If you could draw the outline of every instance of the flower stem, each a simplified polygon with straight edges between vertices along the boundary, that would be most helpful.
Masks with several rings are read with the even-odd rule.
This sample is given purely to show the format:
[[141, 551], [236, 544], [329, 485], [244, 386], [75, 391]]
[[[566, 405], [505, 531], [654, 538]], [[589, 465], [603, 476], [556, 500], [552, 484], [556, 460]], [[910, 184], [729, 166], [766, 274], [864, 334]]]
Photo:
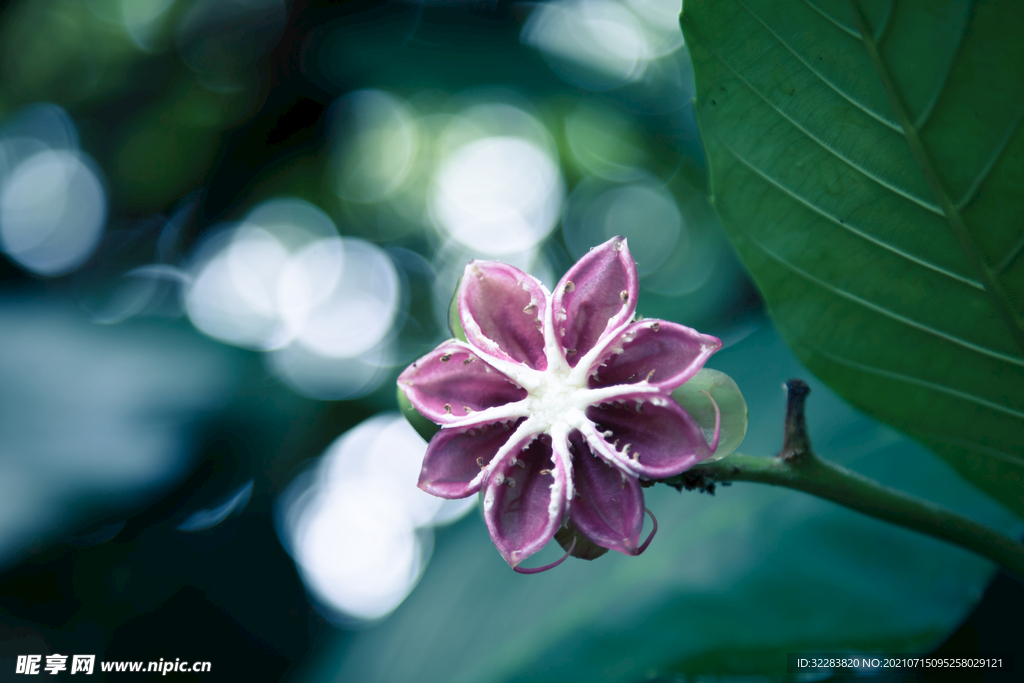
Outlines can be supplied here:
[[680, 475], [663, 481], [673, 486], [713, 491], [714, 483], [737, 481], [751, 481], [786, 487], [814, 495], [876, 518], [951, 542], [998, 563], [1024, 580], [1024, 544], [946, 508], [886, 486], [817, 456], [811, 449], [804, 425], [803, 405], [809, 390], [803, 382], [793, 380], [787, 383], [788, 403], [783, 448], [778, 457], [760, 457], [734, 453], [717, 461], [701, 463]]
[[691, 474], [690, 484], [679, 482], [693, 489], [693, 474], [704, 480], [696, 486], [704, 487], [713, 482], [741, 481], [760, 482], [802, 491], [834, 502], [867, 515], [954, 543], [990, 559], [1024, 578], [1024, 544], [948, 509], [893, 489], [811, 454], [794, 463], [778, 459], [734, 453], [718, 461], [699, 464], [675, 480]]

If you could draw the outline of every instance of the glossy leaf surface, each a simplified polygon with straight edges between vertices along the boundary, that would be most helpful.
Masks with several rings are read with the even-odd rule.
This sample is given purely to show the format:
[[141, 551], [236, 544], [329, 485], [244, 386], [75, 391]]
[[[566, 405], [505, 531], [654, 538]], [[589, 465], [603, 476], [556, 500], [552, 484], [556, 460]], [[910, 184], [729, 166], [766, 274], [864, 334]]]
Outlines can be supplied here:
[[1013, 2], [900, 2], [881, 0], [687, 0], [681, 21], [697, 78], [696, 108], [710, 167], [713, 199], [728, 234], [764, 296], [780, 332], [806, 366], [856, 406], [927, 444], [968, 479], [1019, 514], [1024, 514], [1024, 338], [1024, 136], [1020, 125], [1024, 110], [1024, 4]]

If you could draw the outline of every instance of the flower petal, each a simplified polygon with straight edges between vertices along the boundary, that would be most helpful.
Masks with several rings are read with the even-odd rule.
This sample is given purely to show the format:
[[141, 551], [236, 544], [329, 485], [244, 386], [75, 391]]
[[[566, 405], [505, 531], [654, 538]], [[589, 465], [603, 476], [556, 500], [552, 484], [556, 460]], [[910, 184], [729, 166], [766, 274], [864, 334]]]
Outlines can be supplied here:
[[590, 251], [565, 274], [553, 293], [555, 335], [565, 349], [567, 361], [575, 368], [581, 357], [593, 348], [601, 337], [628, 321], [634, 314], [638, 292], [638, 274], [624, 238], [616, 237]]
[[480, 489], [484, 476], [484, 469], [501, 449], [507, 445], [522, 419], [514, 423], [501, 423], [476, 427], [443, 429], [431, 439], [425, 454], [418, 484], [419, 488], [435, 496], [451, 499], [469, 496]]
[[684, 383], [696, 374], [712, 354], [721, 348], [722, 342], [718, 338], [700, 333], [688, 327], [667, 321], [651, 319], [631, 324], [624, 329], [617, 340], [610, 344], [603, 363], [591, 377], [589, 383], [591, 388], [637, 383], [646, 380], [652, 385], [670, 390]]
[[545, 433], [517, 453], [510, 453], [487, 482], [484, 503], [484, 516], [493, 541], [504, 558], [513, 567], [541, 549], [551, 540], [562, 522], [566, 508], [567, 473], [559, 457], [552, 458], [552, 439]]
[[408, 367], [398, 378], [399, 385], [417, 411], [425, 417], [439, 424], [446, 424], [465, 419], [469, 415], [489, 408], [513, 403], [526, 398], [528, 393], [463, 345], [446, 342]]
[[594, 406], [587, 409], [586, 415], [595, 424], [598, 434], [587, 435], [590, 445], [607, 459], [645, 478], [658, 479], [677, 475], [712, 455], [713, 451], [706, 441], [703, 429], [672, 399], [643, 397], [649, 399], [642, 403], [637, 400], [626, 400], [621, 403]]
[[626, 475], [593, 452], [580, 432], [574, 430], [569, 439], [573, 456], [573, 479], [578, 496], [570, 502], [570, 521], [584, 536], [598, 545], [630, 555], [636, 555], [644, 519], [644, 499], [641, 485], [635, 476]]
[[531, 276], [516, 268], [500, 262], [474, 260], [467, 265], [461, 283], [458, 296], [459, 315], [469, 343], [487, 353], [522, 363], [536, 370], [547, 369], [541, 320], [547, 303], [547, 295], [542, 285]]

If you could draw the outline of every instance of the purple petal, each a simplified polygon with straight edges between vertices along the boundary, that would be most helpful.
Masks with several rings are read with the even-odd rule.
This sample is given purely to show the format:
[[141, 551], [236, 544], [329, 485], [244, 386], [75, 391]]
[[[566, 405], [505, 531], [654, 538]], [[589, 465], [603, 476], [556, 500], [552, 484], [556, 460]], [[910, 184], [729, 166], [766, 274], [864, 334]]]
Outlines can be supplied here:
[[480, 489], [483, 479], [483, 470], [513, 435], [521, 419], [514, 423], [503, 423], [465, 428], [443, 429], [431, 439], [425, 454], [418, 484], [419, 488], [435, 496], [451, 499], [469, 496]]
[[485, 352], [516, 361], [538, 370], [547, 369], [541, 321], [548, 297], [538, 281], [518, 269], [503, 263], [488, 261], [472, 261], [466, 266], [459, 292], [459, 315], [469, 343]]
[[686, 382], [700, 370], [711, 355], [722, 347], [722, 342], [717, 338], [675, 323], [652, 319], [628, 325], [617, 340], [609, 345], [609, 355], [589, 382], [591, 388], [637, 383], [646, 380], [652, 385], [670, 390]]
[[641, 404], [634, 400], [626, 400], [619, 404], [605, 404], [588, 408], [585, 414], [605, 436], [590, 440], [591, 446], [607, 458], [645, 478], [658, 479], [676, 475], [711, 456], [713, 451], [705, 439], [703, 431], [691, 416], [672, 399], [656, 399], [664, 404], [660, 406], [649, 400]]
[[440, 424], [445, 424], [464, 419], [475, 412], [521, 400], [527, 396], [527, 392], [462, 345], [448, 342], [443, 344], [408, 367], [398, 378], [398, 382], [414, 407], [426, 418]]
[[553, 293], [554, 321], [556, 335], [565, 350], [568, 363], [574, 367], [582, 356], [595, 346], [603, 335], [628, 321], [634, 314], [638, 292], [638, 278], [636, 268], [624, 238], [616, 237], [593, 249], [581, 259], [565, 274]]
[[620, 470], [594, 454], [580, 432], [574, 431], [570, 436], [571, 450], [573, 454], [573, 479], [578, 496], [570, 502], [570, 521], [586, 537], [598, 545], [630, 555], [636, 555], [644, 516], [644, 497], [639, 481], [633, 476], [624, 475]]
[[517, 453], [511, 453], [488, 480], [484, 505], [484, 516], [493, 541], [504, 558], [513, 567], [541, 549], [550, 541], [561, 524], [565, 513], [567, 474], [561, 464], [562, 458], [552, 458], [552, 441], [548, 435], [542, 435]]

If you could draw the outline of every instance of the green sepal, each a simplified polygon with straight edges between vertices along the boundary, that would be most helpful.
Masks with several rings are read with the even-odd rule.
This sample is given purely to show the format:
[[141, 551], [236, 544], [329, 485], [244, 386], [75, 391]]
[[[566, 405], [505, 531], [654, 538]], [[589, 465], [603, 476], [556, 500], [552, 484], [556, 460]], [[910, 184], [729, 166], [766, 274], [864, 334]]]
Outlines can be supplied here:
[[397, 387], [397, 399], [400, 410], [410, 424], [424, 440], [429, 442], [432, 437], [440, 430], [440, 425], [429, 420], [419, 413], [413, 406], [405, 394], [401, 387]]
[[448, 317], [449, 328], [453, 337], [461, 341], [466, 342], [467, 338], [459, 316], [458, 305], [458, 297], [462, 279], [461, 276], [457, 283], [449, 306]]
[[672, 392], [672, 397], [690, 414], [709, 437], [713, 434], [715, 422], [715, 409], [708, 397], [701, 392], [706, 391], [713, 397], [721, 413], [720, 437], [718, 447], [710, 461], [717, 460], [735, 451], [744, 439], [748, 424], [748, 412], [746, 403], [738, 386], [728, 375], [719, 371], [703, 367], [695, 376]]

